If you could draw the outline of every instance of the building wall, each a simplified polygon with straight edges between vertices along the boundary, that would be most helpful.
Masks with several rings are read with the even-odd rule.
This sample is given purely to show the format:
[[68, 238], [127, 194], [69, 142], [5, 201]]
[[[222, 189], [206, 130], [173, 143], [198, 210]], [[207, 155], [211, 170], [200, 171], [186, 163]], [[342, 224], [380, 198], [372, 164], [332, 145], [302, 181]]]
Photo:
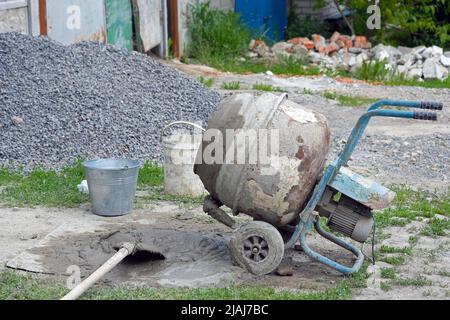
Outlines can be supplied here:
[[22, 8], [17, 8], [2, 10], [1, 5], [12, 1], [8, 0], [0, 0], [0, 32], [14, 32], [12, 31], [23, 33], [28, 33], [28, 20], [27, 9], [26, 7]]
[[297, 15], [303, 18], [307, 16], [311, 16], [312, 18], [321, 19], [325, 19], [328, 17], [339, 13], [335, 6], [334, 1], [328, 0], [324, 8], [318, 9], [314, 9], [315, 0], [291, 0], [291, 7]]

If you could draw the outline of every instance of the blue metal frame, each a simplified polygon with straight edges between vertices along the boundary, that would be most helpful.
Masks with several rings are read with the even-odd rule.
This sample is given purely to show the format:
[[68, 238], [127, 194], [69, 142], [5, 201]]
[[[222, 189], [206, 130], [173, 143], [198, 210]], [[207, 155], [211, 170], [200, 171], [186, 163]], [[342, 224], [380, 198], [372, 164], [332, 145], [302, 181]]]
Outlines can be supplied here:
[[[332, 183], [340, 169], [348, 160], [360, 141], [372, 117], [388, 117], [412, 119], [427, 119], [421, 116], [431, 114], [420, 114], [410, 111], [383, 109], [379, 109], [384, 106], [390, 106], [438, 110], [442, 109], [442, 104], [430, 103], [415, 101], [380, 100], [371, 106], [366, 113], [361, 116], [352, 131], [344, 148], [337, 158], [327, 167], [321, 179], [315, 187], [313, 193], [306, 206], [299, 215], [299, 221], [290, 239], [285, 245], [286, 249], [294, 246], [297, 241], [300, 240], [300, 244], [304, 252], [309, 256], [331, 267], [344, 274], [350, 274], [359, 270], [363, 262], [364, 257], [360, 249], [346, 242], [323, 230], [320, 226], [318, 217], [312, 213], [320, 201], [328, 185]], [[333, 242], [356, 255], [356, 262], [350, 267], [345, 266], [322, 255], [310, 249], [307, 243], [307, 235], [314, 225], [320, 235]]]

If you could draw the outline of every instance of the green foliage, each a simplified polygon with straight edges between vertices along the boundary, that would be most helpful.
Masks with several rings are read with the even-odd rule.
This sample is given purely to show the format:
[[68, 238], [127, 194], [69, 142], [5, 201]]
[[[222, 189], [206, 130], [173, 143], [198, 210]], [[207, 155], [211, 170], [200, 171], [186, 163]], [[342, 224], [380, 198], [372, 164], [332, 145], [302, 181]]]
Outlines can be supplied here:
[[353, 107], [360, 106], [373, 103], [379, 100], [379, 99], [370, 98], [362, 97], [357, 97], [342, 95], [340, 95], [332, 91], [326, 91], [322, 94], [326, 99], [335, 100], [336, 100], [341, 104], [339, 105]]
[[422, 235], [431, 236], [445, 236], [447, 232], [448, 229], [450, 229], [450, 221], [449, 219], [433, 217], [430, 221], [429, 223], [421, 232]]
[[214, 79], [212, 78], [205, 78], [202, 76], [201, 76], [197, 78], [198, 81], [207, 87], [212, 87], [212, 86], [214, 83]]
[[[344, 280], [342, 283], [328, 290], [307, 292], [301, 290], [297, 291], [284, 290], [280, 290], [267, 286], [232, 285], [224, 288], [200, 288], [196, 289], [182, 288], [176, 288], [158, 289], [145, 286], [137, 286], [125, 285], [110, 287], [101, 287], [97, 286], [88, 290], [80, 299], [85, 300], [195, 300], [291, 300], [338, 300], [349, 299], [351, 296], [351, 288], [354, 280]], [[5, 270], [0, 272], [0, 300], [53, 300], [61, 297], [69, 291], [63, 286], [55, 282], [40, 280], [35, 277], [29, 276], [22, 276], [11, 270]]]
[[303, 19], [300, 18], [298, 14], [296, 14], [294, 10], [291, 10], [288, 15], [288, 22], [286, 30], [286, 38], [289, 39], [297, 37], [309, 37], [313, 34], [319, 34], [323, 36], [328, 38], [332, 33], [328, 24], [328, 23], [322, 20], [318, 20], [314, 19], [309, 16]]
[[233, 82], [226, 82], [222, 83], [221, 88], [225, 90], [239, 90], [240, 88], [240, 82], [236, 81], [231, 81]]
[[[401, 1], [395, 0], [385, 0], [377, 2], [380, 8], [382, 26], [381, 30], [374, 30], [374, 35], [377, 41], [397, 45], [415, 46], [420, 45], [437, 45], [448, 48], [450, 47], [450, 21], [448, 18], [450, 15], [450, 0], [405, 0]], [[353, 20], [356, 32], [362, 34], [368, 34], [368, 29], [364, 26], [368, 16], [366, 12], [368, 5], [367, 0], [348, 0], [348, 6], [354, 10]]]
[[432, 281], [428, 280], [428, 279], [421, 275], [418, 276], [414, 278], [399, 278], [395, 279], [395, 284], [402, 286], [415, 286], [419, 287], [424, 286], [428, 286], [432, 285]]
[[263, 91], [272, 92], [286, 92], [280, 88], [265, 84], [259, 83], [257, 83], [253, 85], [253, 90]]
[[164, 182], [164, 172], [163, 167], [160, 166], [152, 162], [148, 161], [146, 161], [139, 171], [138, 182], [138, 186], [161, 186]]
[[361, 67], [356, 70], [355, 75], [356, 78], [368, 81], [386, 81], [390, 79], [391, 72], [387, 67], [387, 60], [382, 60], [380, 61], [364, 61]]
[[187, 23], [189, 33], [191, 40], [187, 49], [190, 56], [204, 63], [209, 62], [211, 58], [218, 59], [228, 59], [231, 57], [236, 57], [242, 55], [247, 51], [250, 40], [250, 32], [240, 19], [239, 15], [231, 11], [227, 12], [211, 8], [209, 1], [196, 5], [189, 5], [189, 15]]
[[396, 269], [392, 268], [382, 268], [381, 271], [381, 277], [385, 279], [395, 279], [396, 277], [396, 273], [397, 273]]
[[9, 173], [11, 178], [4, 178], [9, 175], [3, 170], [2, 177], [2, 181], [10, 182], [0, 194], [0, 199], [10, 205], [15, 206], [26, 206], [47, 205], [53, 207], [73, 207], [88, 200], [88, 197], [77, 190], [77, 186], [84, 178], [84, 173], [81, 159], [72, 166], [65, 167], [59, 172], [52, 170], [46, 170], [38, 167], [28, 174], [13, 172]]

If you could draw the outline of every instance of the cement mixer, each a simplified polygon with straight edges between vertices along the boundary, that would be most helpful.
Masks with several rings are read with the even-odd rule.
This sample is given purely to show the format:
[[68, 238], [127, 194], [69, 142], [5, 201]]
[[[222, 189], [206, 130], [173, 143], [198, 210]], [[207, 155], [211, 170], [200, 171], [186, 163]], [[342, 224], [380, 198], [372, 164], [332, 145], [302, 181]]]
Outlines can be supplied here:
[[[429, 112], [381, 109], [386, 106], [442, 110], [442, 103], [384, 100], [380, 101], [371, 106], [367, 112], [360, 117], [345, 146], [337, 158], [326, 166], [326, 158], [330, 145], [330, 131], [327, 120], [323, 115], [290, 101], [286, 94], [279, 96], [268, 93], [260, 95], [245, 93], [231, 96], [223, 100], [213, 115], [203, 136], [203, 142], [197, 156], [194, 172], [199, 176], [209, 194], [205, 199], [203, 208], [206, 213], [234, 230], [230, 243], [230, 251], [233, 261], [253, 274], [261, 275], [273, 272], [281, 263], [285, 250], [299, 244], [305, 254], [345, 274], [350, 274], [359, 270], [364, 260], [364, 255], [359, 248], [324, 230], [320, 223], [320, 216], [326, 219], [328, 228], [361, 243], [365, 242], [374, 230], [374, 211], [387, 207], [396, 195], [391, 190], [346, 168], [346, 163], [360, 141], [371, 117], [389, 117], [428, 120], [437, 120], [436, 113]], [[308, 245], [307, 236], [313, 226], [320, 235], [354, 254], [356, 258], [352, 266], [341, 264], [312, 250]], [[245, 214], [254, 218], [252, 222], [238, 226], [234, 218], [223, 210], [223, 206], [229, 207], [234, 215]]]

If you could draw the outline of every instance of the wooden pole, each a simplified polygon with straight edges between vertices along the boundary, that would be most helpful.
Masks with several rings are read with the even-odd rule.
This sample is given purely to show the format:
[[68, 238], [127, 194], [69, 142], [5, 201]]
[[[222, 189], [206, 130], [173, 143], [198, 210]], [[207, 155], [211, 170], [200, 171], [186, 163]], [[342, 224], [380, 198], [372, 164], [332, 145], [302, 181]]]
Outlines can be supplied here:
[[40, 35], [45, 36], [49, 35], [48, 34], [47, 15], [47, 5], [46, 0], [39, 0], [39, 21], [40, 31]]

